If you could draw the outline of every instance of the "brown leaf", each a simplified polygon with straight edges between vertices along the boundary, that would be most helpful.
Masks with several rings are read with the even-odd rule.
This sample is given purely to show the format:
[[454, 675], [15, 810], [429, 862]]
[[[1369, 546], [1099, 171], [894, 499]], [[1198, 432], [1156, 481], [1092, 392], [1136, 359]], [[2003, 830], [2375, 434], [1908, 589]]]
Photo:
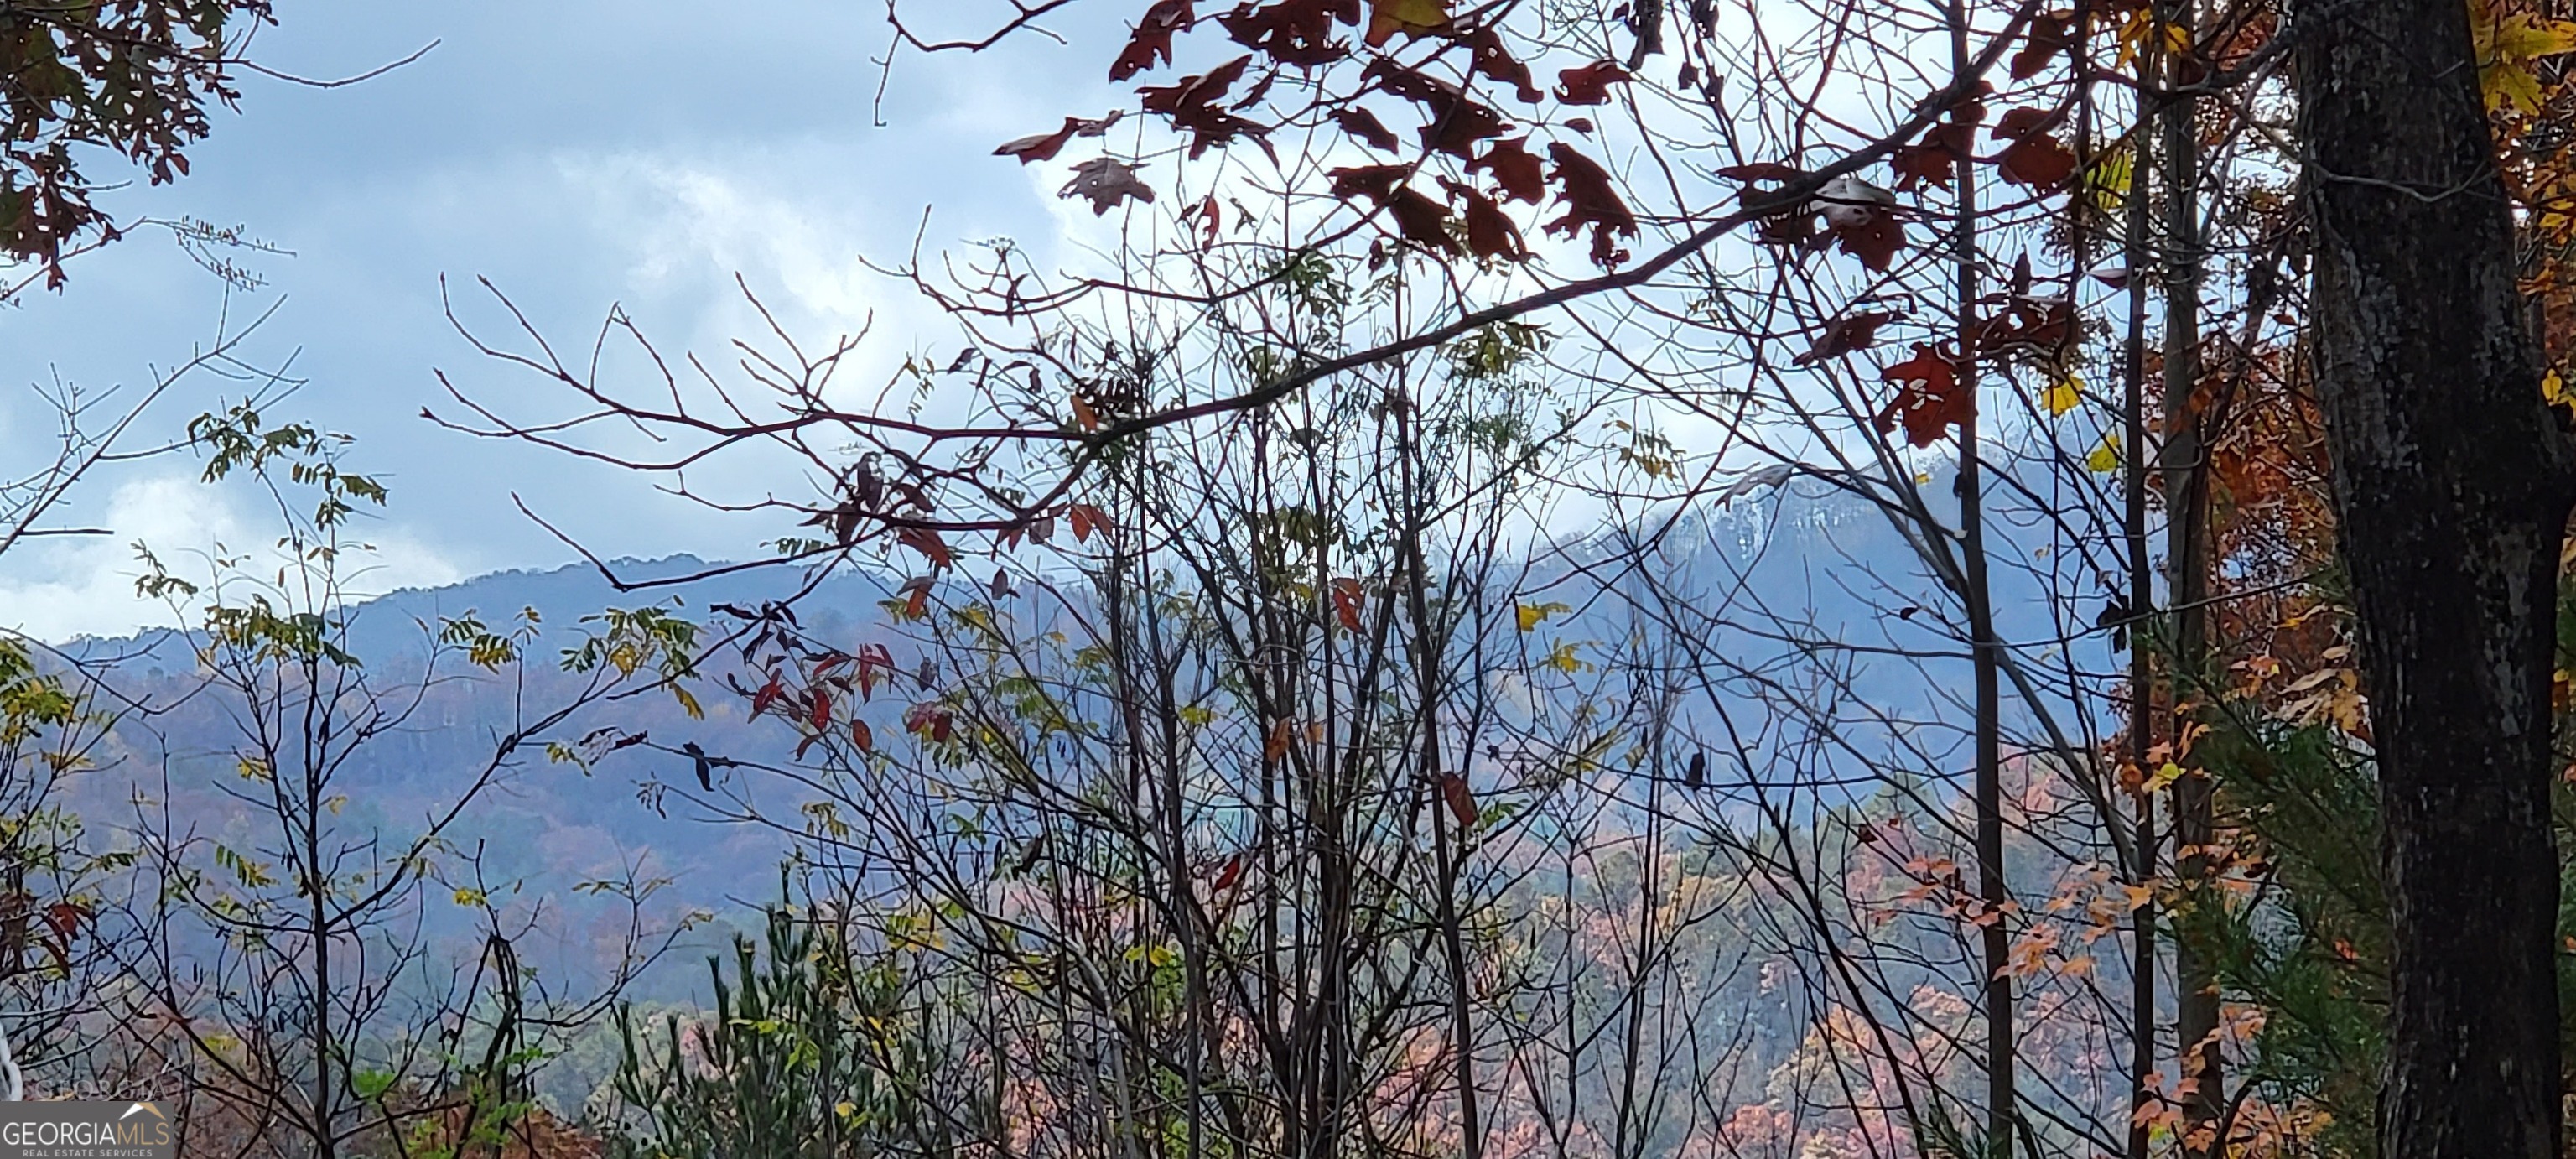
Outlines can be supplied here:
[[1468, 250], [1481, 259], [1517, 261], [1526, 259], [1529, 255], [1518, 227], [1491, 197], [1473, 188], [1444, 177], [1440, 180], [1453, 198], [1464, 200]]
[[1973, 155], [1974, 126], [1954, 123], [1942, 123], [1929, 128], [1920, 144], [1899, 147], [1890, 157], [1890, 165], [1897, 175], [1896, 192], [1911, 192], [1925, 182], [1949, 188], [1958, 161]]
[[1604, 60], [1577, 68], [1561, 70], [1556, 95], [1561, 104], [1587, 106], [1607, 105], [1610, 100], [1608, 85], [1627, 82], [1632, 79], [1629, 73], [1614, 62]]
[[2070, 48], [2073, 42], [2075, 13], [2062, 11], [2042, 14], [2034, 18], [2027, 32], [2025, 46], [2014, 55], [2010, 64], [2010, 73], [2014, 80], [2026, 80], [2036, 76], [2057, 56]]
[[1403, 238], [1425, 249], [1455, 255], [1462, 251], [1459, 242], [1447, 229], [1452, 216], [1447, 207], [1407, 185], [1398, 189], [1383, 203]]
[[1545, 94], [1537, 88], [1529, 68], [1510, 54], [1494, 27], [1489, 24], [1477, 27], [1468, 37], [1472, 72], [1514, 87], [1517, 97], [1524, 102], [1534, 104], [1542, 100]]
[[1810, 350], [1793, 358], [1794, 365], [1805, 365], [1867, 349], [1874, 345], [1877, 331], [1880, 327], [1897, 319], [1899, 314], [1885, 311], [1867, 311], [1843, 315], [1827, 323]]
[[2052, 127], [2059, 117], [2052, 111], [2031, 107], [2017, 107], [2007, 111], [1991, 130], [1992, 136], [1999, 140], [2024, 138]]
[[1372, 61], [1362, 75], [1364, 80], [1375, 84], [1391, 94], [1421, 105], [1429, 120], [1419, 131], [1426, 147], [1467, 160], [1473, 157], [1477, 143], [1500, 135], [1509, 125], [1499, 110], [1468, 97], [1463, 91], [1446, 80], [1382, 57]]
[[1895, 255], [1904, 245], [1906, 236], [1901, 223], [1882, 212], [1849, 224], [1835, 226], [1832, 230], [1841, 251], [1860, 260], [1866, 268], [1884, 274], [1890, 269]]
[[1362, 17], [1361, 0], [1282, 0], [1265, 6], [1246, 4], [1215, 18], [1236, 42], [1255, 50], [1284, 65], [1308, 69], [1331, 63], [1348, 55], [1347, 46], [1333, 39], [1335, 23], [1355, 26]]
[[1803, 171], [1793, 166], [1776, 162], [1756, 162], [1726, 167], [1717, 171], [1722, 178], [1753, 183], [1763, 182], [1784, 183], [1798, 180], [1806, 175]]
[[1525, 148], [1525, 136], [1494, 141], [1482, 156], [1469, 163], [1465, 168], [1470, 174], [1481, 170], [1490, 172], [1497, 186], [1511, 199], [1539, 205], [1546, 197], [1546, 184], [1543, 162]]
[[905, 721], [908, 730], [935, 743], [944, 743], [953, 736], [954, 722], [951, 712], [932, 703], [922, 703], [913, 706], [907, 710]]
[[1060, 197], [1086, 197], [1092, 201], [1096, 215], [1104, 215], [1130, 197], [1151, 204], [1155, 199], [1155, 192], [1141, 180], [1132, 166], [1111, 157], [1094, 158], [1075, 167], [1073, 179], [1058, 193]]
[[1555, 179], [1560, 188], [1560, 203], [1568, 208], [1566, 215], [1544, 226], [1547, 232], [1570, 236], [1589, 226], [1593, 234], [1592, 259], [1605, 270], [1627, 261], [1631, 254], [1617, 245], [1615, 238], [1638, 236], [1638, 221], [1616, 192], [1608, 174], [1601, 166], [1563, 142], [1550, 143]]
[[1172, 61], [1172, 42], [1176, 33], [1186, 30], [1196, 22], [1192, 0], [1158, 0], [1147, 11], [1143, 19], [1133, 32], [1130, 42], [1113, 63], [1109, 75], [1111, 82], [1122, 82], [1161, 63]]
[[2034, 133], [2015, 142], [1997, 158], [1999, 175], [2008, 182], [2037, 189], [2052, 189], [2066, 182], [2074, 173], [2077, 162], [2073, 153], [2052, 137], [2043, 133]]
[[1123, 111], [1114, 111], [1104, 118], [1088, 119], [1069, 116], [1065, 118], [1063, 126], [1055, 132], [1024, 137], [1005, 143], [994, 151], [996, 155], [1017, 157], [1023, 164], [1053, 159], [1071, 139], [1077, 136], [1100, 137], [1123, 117]]
[[873, 736], [872, 729], [865, 721], [854, 718], [851, 723], [851, 741], [856, 750], [862, 753], [873, 752]]
[[1442, 774], [1440, 785], [1443, 796], [1453, 816], [1461, 826], [1473, 826], [1478, 816], [1478, 808], [1471, 790], [1464, 778], [1454, 773]]
[[1334, 120], [1345, 133], [1376, 149], [1387, 152], [1396, 152], [1401, 148], [1399, 140], [1372, 112], [1363, 107], [1349, 106], [1334, 112]]
[[1284, 717], [1274, 721], [1265, 739], [1264, 748], [1264, 761], [1275, 763], [1285, 758], [1293, 742], [1294, 733], [1291, 721]]
[[1411, 166], [1398, 163], [1335, 169], [1328, 172], [1333, 195], [1346, 201], [1362, 197], [1381, 203], [1391, 198], [1396, 190], [1411, 173]]

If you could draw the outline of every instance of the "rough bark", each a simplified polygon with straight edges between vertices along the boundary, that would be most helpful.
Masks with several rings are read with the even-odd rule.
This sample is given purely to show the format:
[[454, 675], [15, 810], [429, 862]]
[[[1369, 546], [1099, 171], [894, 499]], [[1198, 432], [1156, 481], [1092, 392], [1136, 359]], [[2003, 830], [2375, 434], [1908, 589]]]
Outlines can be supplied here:
[[[2204, 258], [2200, 227], [2202, 205], [2198, 100], [2185, 97], [2171, 101], [2161, 112], [2165, 193], [2163, 381], [2165, 416], [2160, 468], [2165, 493], [2170, 609], [2166, 618], [2174, 713], [2172, 737], [2182, 738], [2198, 714], [2208, 673], [2209, 495], [2199, 313]], [[2184, 922], [2175, 939], [2177, 1054], [2184, 1087], [2182, 1155], [2198, 1159], [2223, 1152], [2224, 1066], [2219, 1044], [2220, 998], [2217, 965], [2202, 919]], [[2211, 861], [2203, 852], [2215, 839], [2213, 784], [2205, 771], [2192, 767], [2173, 787], [2173, 838], [2177, 848], [2176, 873], [2185, 896], [2179, 916], [2218, 902], [2211, 887]], [[2184, 0], [2168, 7], [2165, 19], [2190, 39], [2199, 26], [2192, 2]], [[2194, 65], [2184, 54], [2168, 54], [2164, 62], [2167, 83], [2178, 89], [2189, 83]]]
[[2393, 939], [2390, 1061], [2379, 1112], [2382, 1152], [2393, 1159], [2538, 1159], [2558, 1153], [2560, 1118], [2553, 929], [2558, 893], [2547, 796], [2554, 567], [2576, 476], [2576, 454], [2540, 399], [2535, 353], [2521, 318], [2511, 256], [2512, 229], [2478, 86], [2464, 4], [2456, 0], [2296, 0], [2293, 21], [2315, 259], [2314, 350], [2379, 767]]

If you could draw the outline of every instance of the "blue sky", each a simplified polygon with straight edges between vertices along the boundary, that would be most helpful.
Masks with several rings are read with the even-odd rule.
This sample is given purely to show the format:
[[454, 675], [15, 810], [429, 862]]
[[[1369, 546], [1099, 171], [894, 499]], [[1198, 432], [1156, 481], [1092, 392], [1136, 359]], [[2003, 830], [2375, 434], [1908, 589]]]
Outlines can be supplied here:
[[[876, 373], [940, 334], [935, 315], [857, 259], [899, 260], [920, 230], [931, 250], [1001, 234], [1077, 262], [1088, 214], [1053, 198], [1062, 165], [1022, 168], [989, 154], [992, 145], [1119, 99], [1099, 78], [1102, 40], [1078, 35], [1070, 50], [1031, 39], [993, 55], [900, 60], [877, 119], [884, 8], [868, 0], [779, 0], [728, 6], [660, 0], [441, 0], [437, 3], [287, 0], [251, 54], [267, 67], [313, 77], [353, 75], [439, 41], [424, 59], [366, 83], [325, 91], [251, 77], [243, 103], [191, 157], [194, 175], [173, 187], [122, 189], [103, 200], [123, 220], [185, 216], [244, 228], [294, 255], [248, 259], [269, 285], [231, 296], [160, 233], [146, 232], [76, 263], [66, 292], [32, 292], [0, 315], [0, 449], [20, 462], [41, 449], [49, 418], [23, 388], [57, 378], [91, 389], [138, 384], [212, 337], [221, 321], [276, 310], [246, 350], [311, 382], [282, 412], [358, 436], [353, 466], [389, 477], [394, 506], [365, 532], [383, 550], [373, 587], [443, 582], [496, 569], [565, 563], [572, 553], [510, 509], [516, 493], [605, 554], [743, 556], [772, 528], [712, 517], [612, 471], [435, 430], [417, 414], [444, 401], [434, 368], [496, 400], [549, 403], [540, 383], [479, 359], [448, 327], [437, 298], [442, 274], [467, 302], [477, 275], [502, 285], [551, 336], [581, 344], [616, 302], [668, 345], [712, 351], [753, 324], [731, 286], [738, 271], [799, 337], [818, 340], [876, 319], [866, 369]], [[130, 595], [133, 539], [177, 553], [264, 540], [254, 496], [195, 484], [193, 463], [167, 458], [96, 477], [59, 522], [115, 528], [112, 538], [44, 541], [0, 559], [0, 619], [45, 637], [125, 630], [154, 616]], [[743, 490], [799, 485], [749, 460], [697, 480]], [[160, 414], [167, 431], [239, 386], [204, 379]], [[932, 7], [968, 20], [967, 2]]]

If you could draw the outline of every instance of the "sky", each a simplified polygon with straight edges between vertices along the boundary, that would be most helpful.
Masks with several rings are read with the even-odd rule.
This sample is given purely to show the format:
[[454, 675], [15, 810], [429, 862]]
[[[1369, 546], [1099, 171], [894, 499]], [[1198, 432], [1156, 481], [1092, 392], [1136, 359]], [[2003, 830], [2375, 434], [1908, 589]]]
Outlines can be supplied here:
[[[490, 278], [553, 340], [581, 349], [616, 304], [667, 347], [713, 353], [757, 324], [732, 282], [738, 273], [800, 341], [819, 344], [874, 322], [858, 368], [864, 381], [943, 337], [937, 318], [904, 287], [862, 265], [1002, 235], [1061, 265], [1107, 237], [1084, 208], [1055, 198], [1061, 165], [1023, 167], [989, 154], [994, 143], [1053, 127], [1066, 112], [1119, 100], [1098, 75], [1099, 40], [1074, 29], [1072, 49], [1026, 37], [993, 54], [901, 58], [889, 80], [883, 6], [850, 0], [774, 0], [718, 6], [669, 0], [284, 0], [250, 52], [263, 67], [316, 79], [360, 74], [436, 42], [422, 59], [360, 84], [324, 89], [249, 76], [239, 114], [221, 114], [179, 184], [119, 189], [100, 200], [121, 222], [188, 217], [244, 231], [288, 253], [238, 255], [267, 285], [232, 291], [153, 229], [76, 261], [66, 291], [31, 291], [0, 314], [0, 452], [23, 465], [41, 453], [53, 419], [31, 390], [49, 382], [131, 391], [244, 320], [265, 316], [242, 353], [307, 383], [273, 414], [356, 436], [349, 467], [386, 478], [393, 501], [363, 532], [379, 550], [370, 588], [433, 585], [505, 568], [561, 565], [575, 553], [513, 508], [515, 496], [602, 556], [743, 558], [784, 529], [710, 514], [621, 473], [531, 448], [443, 432], [418, 416], [425, 405], [453, 412], [436, 371], [484, 398], [538, 409], [561, 401], [540, 381], [476, 355], [442, 314], [441, 279], [479, 327], [506, 322], [474, 283]], [[111, 528], [113, 536], [36, 540], [0, 557], [0, 622], [46, 639], [119, 632], [169, 617], [132, 594], [135, 541], [179, 557], [267, 540], [256, 495], [199, 482], [197, 461], [167, 456], [88, 479], [53, 524]], [[197, 375], [157, 413], [163, 434], [242, 392], [243, 383]], [[691, 478], [738, 495], [802, 484], [747, 460]], [[925, 7], [967, 23], [980, 0]]]

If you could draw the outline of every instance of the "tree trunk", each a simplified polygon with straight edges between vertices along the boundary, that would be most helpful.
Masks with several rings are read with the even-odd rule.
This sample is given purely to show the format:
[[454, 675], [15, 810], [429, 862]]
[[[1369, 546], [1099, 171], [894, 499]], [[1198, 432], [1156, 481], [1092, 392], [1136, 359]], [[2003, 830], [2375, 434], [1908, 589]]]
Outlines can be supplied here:
[[[2208, 684], [2209, 513], [2210, 493], [2206, 468], [2208, 440], [2199, 389], [2202, 367], [2199, 316], [2203, 266], [2197, 100], [2179, 96], [2161, 110], [2166, 221], [2163, 262], [2166, 313], [2163, 340], [2164, 437], [2160, 464], [2167, 518], [2168, 617], [2174, 739], [2178, 760]], [[2177, 850], [2175, 874], [2182, 891], [2175, 942], [2177, 1056], [2184, 1096], [2182, 1154], [2188, 1159], [2223, 1154], [2224, 1065], [2217, 1037], [2221, 1016], [2217, 963], [2208, 936], [2212, 916], [2193, 911], [2222, 904], [2205, 850], [2215, 841], [2214, 786], [2206, 771], [2192, 766], [2173, 786], [2173, 837]], [[2174, 88], [2184, 88], [2197, 68], [2188, 55], [2164, 52], [2164, 78]], [[2190, 0], [2172, 3], [2164, 17], [2188, 42], [2199, 27]]]
[[2315, 252], [2314, 348], [2379, 769], [2385, 827], [2382, 847], [2393, 929], [2389, 1070], [2379, 1112], [2382, 1153], [2392, 1159], [2538, 1159], [2558, 1153], [2560, 1068], [2553, 938], [2558, 885], [2547, 800], [2555, 564], [2576, 474], [2576, 453], [2540, 398], [2534, 348], [2520, 316], [2509, 217], [2479, 90], [2465, 6], [2457, 0], [2298, 0], [2293, 22]]

